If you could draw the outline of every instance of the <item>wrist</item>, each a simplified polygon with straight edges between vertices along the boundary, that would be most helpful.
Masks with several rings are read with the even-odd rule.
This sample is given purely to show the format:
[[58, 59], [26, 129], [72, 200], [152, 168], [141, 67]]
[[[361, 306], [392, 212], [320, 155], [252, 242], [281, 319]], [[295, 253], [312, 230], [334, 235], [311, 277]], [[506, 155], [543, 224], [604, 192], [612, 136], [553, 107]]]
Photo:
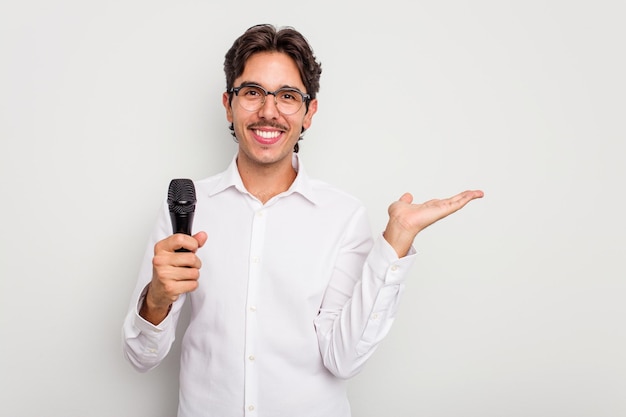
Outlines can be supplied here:
[[410, 249], [413, 242], [415, 236], [409, 233], [405, 232], [398, 231], [397, 228], [389, 227], [382, 233], [384, 238], [395, 251], [398, 257], [401, 258], [407, 255]]
[[171, 310], [173, 303], [166, 304], [160, 303], [155, 303], [153, 299], [150, 295], [150, 285], [148, 285], [145, 296], [144, 296], [139, 310], [139, 314], [141, 317], [155, 325], [156, 325], [165, 319]]

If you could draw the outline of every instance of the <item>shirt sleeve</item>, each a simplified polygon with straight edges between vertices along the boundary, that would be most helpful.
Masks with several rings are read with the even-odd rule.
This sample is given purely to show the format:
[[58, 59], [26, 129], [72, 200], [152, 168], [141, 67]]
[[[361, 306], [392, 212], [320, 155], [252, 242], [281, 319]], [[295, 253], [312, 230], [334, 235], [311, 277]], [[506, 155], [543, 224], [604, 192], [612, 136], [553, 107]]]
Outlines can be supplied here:
[[[416, 251], [412, 246], [406, 257], [398, 258], [396, 253], [381, 234], [374, 242], [373, 247], [365, 242], [371, 242], [369, 226], [363, 212], [360, 216], [355, 216], [349, 228], [339, 255], [318, 316], [314, 322], [325, 367], [335, 375], [342, 378], [352, 377], [359, 372], [391, 329], [403, 290], [407, 273], [416, 258]], [[369, 252], [363, 251], [370, 246]]]
[[174, 303], [171, 310], [166, 318], [159, 325], [154, 325], [141, 317], [138, 312], [142, 304], [145, 292], [145, 288], [135, 307], [128, 312], [123, 325], [123, 349], [125, 356], [134, 368], [142, 373], [148, 371], [159, 365], [169, 352], [175, 339], [175, 332], [181, 309], [185, 296], [183, 295]]
[[156, 326], [142, 318], [139, 313], [149, 283], [152, 277], [152, 259], [154, 251], [154, 244], [169, 235], [171, 231], [168, 221], [167, 213], [163, 212], [158, 221], [151, 239], [147, 246], [142, 262], [136, 286], [132, 296], [129, 308], [122, 327], [122, 346], [124, 355], [134, 368], [142, 373], [148, 371], [159, 365], [169, 352], [175, 339], [176, 327], [185, 298], [184, 294], [175, 302], [166, 318]]

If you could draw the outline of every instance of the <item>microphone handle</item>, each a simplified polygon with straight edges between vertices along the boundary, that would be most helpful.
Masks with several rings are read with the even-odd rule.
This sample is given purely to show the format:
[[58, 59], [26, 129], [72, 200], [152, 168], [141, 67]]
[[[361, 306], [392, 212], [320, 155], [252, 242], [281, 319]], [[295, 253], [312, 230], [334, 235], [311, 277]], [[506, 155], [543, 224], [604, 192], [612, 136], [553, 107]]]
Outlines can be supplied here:
[[[174, 234], [178, 233], [182, 233], [187, 235], [191, 235], [191, 231], [194, 214], [194, 211], [186, 214], [176, 213], [170, 212], [171, 222], [172, 220], [173, 232]], [[180, 248], [174, 252], [188, 252], [190, 251], [184, 248]]]

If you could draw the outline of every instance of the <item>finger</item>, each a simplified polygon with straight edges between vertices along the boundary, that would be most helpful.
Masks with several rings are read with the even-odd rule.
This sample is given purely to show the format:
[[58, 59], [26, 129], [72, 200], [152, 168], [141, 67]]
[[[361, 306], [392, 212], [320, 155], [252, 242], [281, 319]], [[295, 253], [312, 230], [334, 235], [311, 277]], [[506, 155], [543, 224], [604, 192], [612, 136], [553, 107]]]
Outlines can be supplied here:
[[439, 199], [432, 199], [427, 201], [426, 201], [421, 204], [424, 206], [430, 206], [435, 205], [443, 201]]
[[200, 272], [199, 268], [179, 267], [172, 271], [173, 279], [177, 281], [197, 281], [200, 276]]
[[200, 232], [199, 232], [193, 236], [196, 240], [198, 243], [198, 248], [202, 247], [206, 242], [208, 238], [207, 233], [202, 231]]
[[183, 248], [191, 252], [195, 252], [198, 247], [198, 241], [192, 237], [188, 235], [180, 233], [176, 233], [162, 240], [155, 245], [155, 254], [159, 251], [174, 252], [179, 249]]
[[198, 247], [198, 241], [194, 238], [188, 235], [180, 233], [178, 233], [171, 236], [172, 240], [172, 248], [176, 251], [183, 249], [190, 252], [195, 252]]
[[178, 268], [195, 268], [199, 269], [201, 266], [201, 261], [193, 252], [180, 252], [158, 251], [153, 258], [153, 266], [156, 268], [162, 268], [164, 269], [169, 267]]
[[188, 268], [192, 268], [199, 269], [202, 265], [199, 257], [195, 253], [191, 252], [177, 252], [171, 255], [169, 264], [175, 267]]
[[472, 192], [474, 196], [473, 198], [480, 198], [484, 197], [484, 192], [481, 190], [473, 190]]
[[412, 203], [413, 199], [413, 195], [407, 192], [402, 195], [399, 200], [400, 201], [410, 204]]
[[467, 190], [460, 194], [463, 194], [470, 198], [470, 199], [481, 198], [484, 196], [484, 192], [481, 190]]
[[463, 205], [472, 200], [478, 198], [482, 198], [484, 194], [481, 190], [467, 190], [456, 195], [447, 200], [451, 203]]
[[197, 279], [182, 280], [168, 279], [166, 280], [161, 280], [153, 281], [151, 285], [152, 295], [152, 299], [155, 304], [166, 305], [170, 304], [178, 299], [181, 294], [193, 291], [199, 286]]
[[195, 281], [199, 279], [200, 273], [198, 268], [180, 267], [169, 265], [163, 266], [157, 266], [154, 268], [155, 274], [160, 282], [164, 284], [164, 285], [169, 282], [190, 281]]
[[185, 281], [179, 281], [179, 285], [178, 288], [179, 292], [179, 296], [183, 294], [184, 293], [186, 293], [194, 291], [198, 288], [199, 284], [197, 280], [187, 280]]

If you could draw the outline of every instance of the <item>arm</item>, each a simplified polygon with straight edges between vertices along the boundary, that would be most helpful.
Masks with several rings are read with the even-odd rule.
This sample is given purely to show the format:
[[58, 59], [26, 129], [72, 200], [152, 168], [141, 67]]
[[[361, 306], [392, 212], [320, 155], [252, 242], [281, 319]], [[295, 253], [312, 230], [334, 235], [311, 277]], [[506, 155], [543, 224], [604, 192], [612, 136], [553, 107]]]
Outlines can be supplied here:
[[[147, 248], [135, 291], [123, 327], [123, 349], [126, 357], [136, 370], [144, 372], [157, 366], [167, 354], [175, 338], [175, 330], [186, 293], [196, 288], [199, 274], [200, 262], [194, 253], [206, 242], [206, 234], [202, 232], [192, 237], [184, 235], [174, 235], [161, 240], [154, 245], [154, 249]], [[174, 252], [181, 247], [185, 247], [192, 252]], [[157, 231], [157, 235], [162, 235], [163, 231]]]
[[482, 197], [482, 192], [469, 191], [446, 200], [432, 200], [421, 205], [411, 204], [412, 198], [408, 193], [389, 207], [390, 218], [383, 237], [377, 239], [372, 250], [365, 254], [361, 253], [365, 230], [369, 230], [361, 217], [357, 216], [346, 234], [347, 238], [338, 257], [334, 272], [315, 323], [320, 349], [326, 368], [338, 377], [348, 378], [358, 373], [390, 330], [405, 286], [405, 277], [415, 258], [415, 251], [412, 247], [413, 240], [419, 232], [438, 220], [458, 210], [474, 198]]

